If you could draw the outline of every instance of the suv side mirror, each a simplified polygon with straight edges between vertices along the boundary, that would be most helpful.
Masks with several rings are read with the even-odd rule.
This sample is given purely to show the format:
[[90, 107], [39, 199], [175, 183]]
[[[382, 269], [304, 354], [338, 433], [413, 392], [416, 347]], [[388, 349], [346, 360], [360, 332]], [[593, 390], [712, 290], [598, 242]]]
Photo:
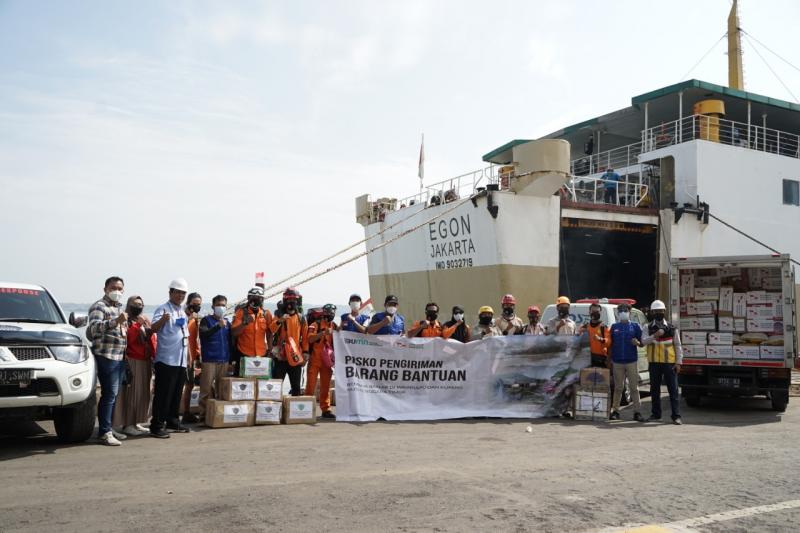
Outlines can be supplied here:
[[76, 328], [80, 328], [86, 326], [88, 322], [88, 315], [83, 313], [76, 313], [74, 311], [70, 313], [68, 320], [69, 324]]

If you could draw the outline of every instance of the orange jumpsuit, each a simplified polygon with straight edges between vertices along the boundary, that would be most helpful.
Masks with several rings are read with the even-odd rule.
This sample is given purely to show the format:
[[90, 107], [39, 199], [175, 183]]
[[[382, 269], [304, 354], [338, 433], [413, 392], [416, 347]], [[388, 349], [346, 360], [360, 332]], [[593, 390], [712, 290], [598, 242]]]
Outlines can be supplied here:
[[[267, 355], [267, 340], [266, 335], [273, 322], [273, 318], [270, 312], [257, 309], [257, 311], [248, 325], [244, 327], [237, 339], [237, 348], [244, 356], [253, 357], [259, 357]], [[244, 313], [253, 314], [252, 309], [248, 307], [240, 309], [235, 312], [234, 320], [231, 328], [235, 328], [241, 325], [243, 321]]]
[[[331, 333], [327, 332], [320, 340], [310, 345], [311, 349], [310, 361], [307, 370], [305, 396], [314, 395], [318, 377], [320, 386], [319, 401], [320, 408], [322, 412], [330, 411], [330, 385], [333, 372], [333, 368], [327, 368], [323, 363], [322, 351], [326, 343], [331, 347], [333, 342]], [[328, 330], [332, 327], [332, 323], [324, 319], [308, 326], [308, 336], [316, 335], [318, 331]]]

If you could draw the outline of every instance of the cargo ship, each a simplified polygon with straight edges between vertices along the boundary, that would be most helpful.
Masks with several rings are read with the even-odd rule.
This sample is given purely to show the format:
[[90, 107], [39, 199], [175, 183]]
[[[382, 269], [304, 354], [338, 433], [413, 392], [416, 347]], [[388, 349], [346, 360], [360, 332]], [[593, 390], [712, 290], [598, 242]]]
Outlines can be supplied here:
[[[800, 257], [798, 190], [800, 175], [800, 105], [743, 90], [740, 31], [735, 1], [728, 20], [729, 78], [728, 87], [693, 79], [634, 96], [629, 106], [568, 126], [537, 139], [514, 139], [485, 153], [483, 169], [426, 186], [421, 192], [402, 199], [361, 196], [356, 199], [356, 220], [365, 228], [370, 291], [378, 307], [387, 293], [401, 296], [400, 306], [410, 317], [420, 315], [428, 301], [438, 302], [449, 317], [449, 305], [463, 305], [472, 324], [481, 305], [498, 305], [502, 294], [512, 293], [521, 305], [548, 305], [562, 294], [572, 298], [627, 297], [646, 307], [655, 297], [668, 301], [671, 258], [763, 254], [773, 251]], [[618, 176], [615, 195], [605, 194], [611, 171]]]

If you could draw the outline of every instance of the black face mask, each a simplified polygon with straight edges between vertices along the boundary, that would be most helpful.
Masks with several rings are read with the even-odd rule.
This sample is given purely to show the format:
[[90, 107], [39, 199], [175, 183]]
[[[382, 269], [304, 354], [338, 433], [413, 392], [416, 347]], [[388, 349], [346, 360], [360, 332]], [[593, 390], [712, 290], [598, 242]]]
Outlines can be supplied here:
[[600, 312], [592, 312], [590, 315], [592, 319], [596, 321], [599, 320], [601, 315]]
[[195, 313], [196, 313], [200, 312], [201, 308], [201, 305], [200, 305], [194, 304], [196, 305], [191, 305], [189, 306], [189, 310]]
[[653, 315], [653, 319], [656, 321], [662, 321], [665, 319], [665, 315], [662, 313], [654, 313]]
[[133, 318], [137, 317], [143, 312], [143, 308], [141, 307], [130, 307], [129, 311], [129, 315]]
[[512, 307], [507, 307], [503, 308], [503, 314], [506, 316], [512, 316], [514, 313], [514, 308]]
[[535, 324], [539, 322], [539, 317], [538, 315], [534, 316], [535, 315], [530, 315], [528, 316], [530, 323]]
[[479, 324], [484, 325], [490, 325], [492, 320], [492, 316], [480, 316], [479, 319]]
[[567, 308], [559, 308], [558, 311], [558, 315], [563, 318], [567, 317], [569, 314], [569, 309]]
[[438, 317], [438, 311], [426, 311], [426, 318], [431, 321], [436, 320]]
[[291, 313], [295, 312], [296, 308], [294, 303], [287, 303], [285, 306], [286, 312]]
[[328, 321], [331, 322], [334, 320], [334, 316], [332, 315], [324, 315], [324, 317], [323, 318]]

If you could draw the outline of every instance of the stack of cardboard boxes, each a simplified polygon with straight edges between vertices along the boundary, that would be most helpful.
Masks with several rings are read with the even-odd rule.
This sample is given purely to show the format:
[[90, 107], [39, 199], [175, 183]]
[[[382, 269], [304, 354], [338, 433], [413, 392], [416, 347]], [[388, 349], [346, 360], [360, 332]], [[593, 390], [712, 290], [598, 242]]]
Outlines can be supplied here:
[[575, 391], [573, 407], [574, 418], [577, 420], [608, 421], [610, 414], [610, 373], [608, 369], [600, 368], [586, 368], [581, 370], [579, 384]]
[[297, 424], [301, 423], [312, 424], [316, 422], [316, 402], [313, 396], [286, 397], [282, 396], [282, 380], [260, 379], [249, 377], [228, 377], [221, 380], [219, 386], [219, 399], [209, 399], [206, 415], [206, 423], [209, 427], [216, 428], [277, 424]]
[[742, 360], [783, 359], [783, 306], [782, 302], [780, 268], [724, 268], [699, 270], [692, 272], [682, 272], [680, 280], [680, 329], [685, 358], [692, 359], [705, 358]]

